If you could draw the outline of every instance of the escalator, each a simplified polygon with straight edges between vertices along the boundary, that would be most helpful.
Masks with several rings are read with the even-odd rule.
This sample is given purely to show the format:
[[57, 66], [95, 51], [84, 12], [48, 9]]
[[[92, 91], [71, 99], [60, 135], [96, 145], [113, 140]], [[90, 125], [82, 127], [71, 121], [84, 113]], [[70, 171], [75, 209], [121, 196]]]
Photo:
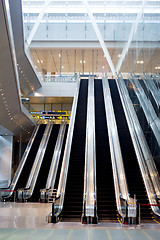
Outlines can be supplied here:
[[42, 163], [40, 170], [32, 196], [29, 201], [38, 202], [40, 198], [40, 189], [46, 188], [45, 187], [46, 183], [49, 172], [50, 166], [51, 163], [54, 150], [60, 126], [59, 124], [54, 124], [52, 128], [52, 129], [47, 146]]
[[70, 221], [74, 218], [74, 221], [80, 221], [82, 213], [83, 198], [84, 176], [85, 151], [86, 126], [87, 106], [88, 84], [88, 80], [84, 79], [82, 79], [80, 85], [79, 96], [78, 98], [77, 109], [74, 128], [73, 135], [71, 150], [70, 157], [68, 173], [66, 187], [63, 207], [62, 214], [62, 220], [65, 221]]
[[97, 187], [97, 207], [98, 219], [101, 221], [108, 221], [106, 220], [113, 221], [117, 221], [116, 203], [114, 187], [112, 167], [111, 160], [109, 143], [106, 118], [104, 101], [102, 84], [102, 80], [97, 79], [96, 81], [95, 79], [95, 122], [96, 144], [96, 165]]
[[31, 170], [33, 164], [39, 147], [41, 140], [43, 136], [46, 125], [42, 124], [43, 125], [40, 125], [39, 129], [33, 143], [31, 148], [27, 159], [24, 166], [21, 174], [17, 183], [16, 188], [16, 189], [23, 188], [25, 187]]
[[63, 141], [63, 145], [62, 146], [60, 158], [57, 172], [56, 177], [54, 188], [54, 189], [58, 189], [59, 178], [60, 176], [61, 169], [63, 157], [65, 146], [67, 136], [68, 130], [69, 125], [67, 124], [65, 131], [65, 133]]
[[[135, 152], [131, 138], [127, 123], [118, 91], [115, 80], [109, 80], [109, 82], [111, 93], [116, 120], [117, 124], [118, 132], [121, 148], [122, 155], [124, 164], [128, 186], [129, 192], [131, 197], [134, 197], [134, 194], [136, 194], [136, 198], [138, 201], [138, 203], [147, 204], [149, 204], [146, 191], [137, 160]], [[143, 221], [151, 221], [152, 218], [151, 211], [148, 206], [143, 206], [141, 209], [141, 217]]]

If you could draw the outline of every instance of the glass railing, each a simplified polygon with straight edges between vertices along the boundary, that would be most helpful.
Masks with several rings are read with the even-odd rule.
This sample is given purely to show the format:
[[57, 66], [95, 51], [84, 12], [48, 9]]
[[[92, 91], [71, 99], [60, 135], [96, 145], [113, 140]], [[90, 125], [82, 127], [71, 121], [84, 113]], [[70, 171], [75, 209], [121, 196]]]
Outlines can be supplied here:
[[143, 81], [139, 81], [137, 77], [133, 75], [132, 74], [129, 78], [129, 80], [131, 84], [138, 101], [142, 109], [148, 124], [152, 131], [156, 139], [159, 146], [160, 146], [160, 120], [158, 117], [157, 113], [156, 113], [152, 104], [150, 100], [150, 98], [148, 98], [140, 82], [142, 82]]
[[120, 94], [123, 106], [131, 136], [133, 144], [136, 154], [138, 162], [141, 172], [145, 186], [149, 200], [149, 202], [152, 206], [151, 207], [156, 216], [160, 217], [160, 211], [158, 206], [157, 205], [157, 199], [159, 198], [160, 190], [160, 181], [158, 173], [154, 163], [152, 155], [149, 149], [145, 138], [141, 127], [138, 120], [136, 112], [133, 106], [132, 102], [128, 93], [127, 88], [121, 75], [120, 74], [118, 79], [117, 84]]
[[160, 120], [159, 116], [155, 110], [153, 106], [152, 102], [149, 96], [149, 92], [146, 93], [147, 89], [144, 89], [143, 82], [142, 80], [138, 80], [137, 76], [131, 75], [133, 76], [129, 76], [129, 80], [125, 80], [125, 83], [131, 100], [137, 115], [140, 124], [146, 139], [151, 151], [153, 156], [160, 154]]
[[43, 82], [76, 82], [79, 76], [77, 75], [44, 75], [43, 80]]
[[157, 85], [155, 83], [154, 78], [153, 78], [147, 74], [145, 73], [144, 72], [141, 76], [141, 78], [143, 81], [148, 91], [148, 93], [149, 91], [156, 104], [158, 109], [159, 109], [160, 105], [160, 97], [159, 88], [157, 88]]

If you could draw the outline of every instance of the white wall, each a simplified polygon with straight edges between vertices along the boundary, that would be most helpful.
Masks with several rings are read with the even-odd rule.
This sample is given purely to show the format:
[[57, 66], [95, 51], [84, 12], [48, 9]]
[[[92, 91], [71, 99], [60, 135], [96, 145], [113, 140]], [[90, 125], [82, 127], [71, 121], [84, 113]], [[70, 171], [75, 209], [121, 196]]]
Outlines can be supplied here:
[[77, 83], [75, 82], [68, 83], [62, 82], [42, 82], [42, 87], [36, 91], [32, 94], [29, 96], [46, 97], [74, 97], [74, 95], [76, 88]]
[[12, 158], [13, 140], [13, 136], [0, 136], [0, 187], [8, 187], [11, 181], [11, 177], [12, 163]]
[[[39, 41], [39, 40], [43, 41], [47, 40], [51, 41], [66, 40], [73, 40], [71, 41], [77, 40], [81, 41], [88, 40], [97, 41], [97, 38], [95, 32], [91, 23], [67, 23], [67, 30], [66, 27], [66, 23], [48, 23], [47, 21], [45, 25], [45, 23], [41, 23], [38, 29], [37, 30], [33, 40], [35, 41]], [[98, 23], [99, 28], [103, 37], [105, 41], [128, 41], [129, 34], [132, 26], [132, 23], [127, 23], [121, 22], [123, 23], [118, 23], [112, 22], [114, 23]], [[133, 39], [133, 41], [158, 41], [158, 36], [157, 34], [160, 30], [160, 24], [158, 23], [146, 23], [148, 22], [142, 23], [142, 22], [138, 24], [138, 26], [137, 31]], [[25, 30], [25, 39], [27, 38], [32, 28], [33, 24], [30, 23], [30, 28], [29, 30], [28, 25], [26, 22], [24, 26]], [[47, 26], [48, 27], [46, 30], [46, 24]], [[54, 43], [51, 44], [54, 46]]]

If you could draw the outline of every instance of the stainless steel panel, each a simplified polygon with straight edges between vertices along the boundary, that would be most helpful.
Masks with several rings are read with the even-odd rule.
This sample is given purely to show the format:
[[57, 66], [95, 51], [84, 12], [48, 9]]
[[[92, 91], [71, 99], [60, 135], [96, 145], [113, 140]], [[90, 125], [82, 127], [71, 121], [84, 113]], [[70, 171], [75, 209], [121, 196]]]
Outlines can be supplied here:
[[0, 71], [1, 79], [0, 84], [1, 98], [0, 113], [1, 111], [0, 120], [0, 124], [4, 127], [9, 130], [14, 134], [17, 135], [21, 132], [22, 133], [26, 133], [31, 130], [36, 123], [32, 118], [28, 118], [29, 114], [23, 111], [20, 97], [21, 94], [17, 69], [17, 64], [13, 37], [11, 21], [8, 0], [0, 0], [0, 34], [1, 38], [0, 51], [1, 52], [0, 57], [1, 66]]
[[95, 137], [95, 114], [94, 93], [94, 77], [89, 77], [88, 90], [87, 114], [86, 133], [85, 157], [85, 165], [84, 186], [84, 200], [85, 206], [84, 204], [85, 209], [85, 213], [87, 217], [89, 216], [94, 217], [95, 215], [95, 206], [97, 197], [96, 188], [96, 158]]

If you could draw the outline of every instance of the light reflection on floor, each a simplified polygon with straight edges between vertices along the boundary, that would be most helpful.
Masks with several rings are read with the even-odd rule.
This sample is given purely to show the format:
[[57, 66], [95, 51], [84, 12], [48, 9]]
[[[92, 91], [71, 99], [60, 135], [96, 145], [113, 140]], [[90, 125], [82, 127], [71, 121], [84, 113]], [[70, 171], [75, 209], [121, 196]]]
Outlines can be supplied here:
[[107, 223], [103, 222], [96, 225], [83, 225], [77, 222], [76, 223], [70, 222], [62, 222], [55, 224], [48, 224], [46, 221], [46, 217], [51, 211], [51, 204], [27, 203], [0, 203], [0, 239], [12, 239], [21, 240], [28, 239], [49, 240], [47, 239], [62, 240], [64, 239], [69, 240], [104, 240], [102, 239], [111, 240], [153, 240], [160, 240], [160, 225], [155, 223], [151, 224], [146, 223], [141, 226], [123, 226], [119, 223]]

